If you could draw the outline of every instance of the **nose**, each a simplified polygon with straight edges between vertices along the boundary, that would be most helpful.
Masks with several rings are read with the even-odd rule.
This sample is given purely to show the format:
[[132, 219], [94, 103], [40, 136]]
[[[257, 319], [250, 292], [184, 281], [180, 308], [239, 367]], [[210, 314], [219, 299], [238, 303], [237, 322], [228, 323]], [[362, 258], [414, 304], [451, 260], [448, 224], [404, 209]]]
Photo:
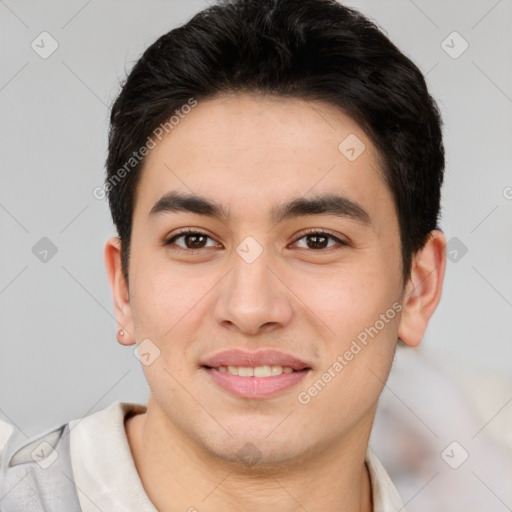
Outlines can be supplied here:
[[239, 331], [247, 335], [252, 335], [277, 329], [286, 325], [291, 321], [294, 312], [292, 300], [293, 295], [278, 270], [271, 268], [269, 259], [264, 252], [250, 264], [237, 255], [234, 255], [234, 267], [224, 280], [215, 306], [214, 315], [216, 322], [224, 327]]

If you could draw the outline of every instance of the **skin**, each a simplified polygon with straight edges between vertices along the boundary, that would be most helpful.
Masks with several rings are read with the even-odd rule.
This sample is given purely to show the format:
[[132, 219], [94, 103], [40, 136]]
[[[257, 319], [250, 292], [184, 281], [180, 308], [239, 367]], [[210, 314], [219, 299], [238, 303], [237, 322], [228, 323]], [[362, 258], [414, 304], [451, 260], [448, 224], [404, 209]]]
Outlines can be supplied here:
[[[445, 264], [445, 237], [434, 230], [423, 249], [414, 256], [410, 280], [402, 283], [399, 226], [392, 197], [379, 172], [376, 149], [357, 123], [341, 111], [325, 103], [241, 94], [217, 97], [200, 103], [148, 154], [136, 194], [129, 271], [129, 288], [122, 275], [119, 238], [111, 238], [105, 246], [105, 260], [118, 322], [125, 332], [119, 342], [128, 346], [149, 338], [161, 352], [151, 365], [142, 366], [151, 390], [146, 412], [126, 421], [127, 438], [144, 488], [158, 510], [183, 511], [193, 507], [202, 512], [245, 510], [319, 511], [372, 511], [370, 480], [364, 459], [379, 396], [389, 373], [399, 336], [407, 345], [418, 346], [441, 296]], [[232, 347], [281, 349], [309, 363], [312, 369], [298, 386], [267, 399], [246, 399], [232, 396], [212, 382], [199, 365], [205, 356]], [[276, 224], [269, 218], [272, 207], [298, 197], [311, 197], [328, 193], [342, 193], [366, 209], [371, 223], [326, 214], [295, 217]], [[360, 332], [374, 324], [397, 301], [404, 308], [306, 405], [299, 403], [296, 395], [313, 384], [349, 347]], [[221, 203], [231, 213], [228, 221], [186, 212], [165, 213], [154, 217], [147, 216], [155, 203], [168, 191], [198, 194]], [[201, 250], [182, 237], [167, 247], [162, 243], [181, 228], [194, 228], [209, 235]], [[337, 148], [349, 134], [355, 134], [367, 147], [355, 161], [349, 161]], [[256, 239], [264, 251], [249, 265], [235, 250], [248, 235]], [[303, 233], [310, 228], [330, 231], [347, 245], [328, 239], [320, 249]], [[261, 458], [253, 465], [244, 464], [239, 452], [248, 442], [257, 447]]]

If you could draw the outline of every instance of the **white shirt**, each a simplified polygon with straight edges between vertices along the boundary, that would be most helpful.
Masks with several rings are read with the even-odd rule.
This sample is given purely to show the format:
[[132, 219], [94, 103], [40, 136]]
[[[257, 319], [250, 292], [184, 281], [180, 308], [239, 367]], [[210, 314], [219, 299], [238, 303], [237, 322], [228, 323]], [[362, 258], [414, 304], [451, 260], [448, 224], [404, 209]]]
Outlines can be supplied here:
[[[145, 406], [131, 403], [115, 402], [108, 407], [85, 418], [71, 421], [70, 426], [71, 431], [70, 440], [72, 467], [81, 507], [84, 512], [112, 511], [121, 512], [157, 512], [145, 492], [133, 461], [124, 426], [124, 417], [129, 412], [141, 413], [146, 411]], [[402, 502], [395, 487], [375, 454], [368, 447], [366, 459], [369, 470], [373, 496], [374, 512], [405, 512]]]

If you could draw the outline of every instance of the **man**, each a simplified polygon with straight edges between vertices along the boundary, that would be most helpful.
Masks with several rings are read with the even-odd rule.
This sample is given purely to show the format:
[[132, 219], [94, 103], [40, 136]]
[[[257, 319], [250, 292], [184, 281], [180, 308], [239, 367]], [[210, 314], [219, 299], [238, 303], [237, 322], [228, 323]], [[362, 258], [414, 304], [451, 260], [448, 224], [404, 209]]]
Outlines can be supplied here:
[[134, 67], [112, 109], [105, 189], [119, 236], [107, 241], [104, 258], [114, 299], [120, 344], [136, 345], [151, 392], [147, 405], [120, 403], [21, 443], [10, 436], [2, 457], [1, 511], [28, 510], [243, 511], [396, 511], [405, 510], [392, 482], [368, 445], [378, 399], [390, 371], [398, 340], [417, 347], [440, 299], [445, 266], [445, 238], [437, 226], [444, 161], [440, 117], [419, 70], [368, 19], [332, 0], [236, 0], [214, 5], [153, 43]]

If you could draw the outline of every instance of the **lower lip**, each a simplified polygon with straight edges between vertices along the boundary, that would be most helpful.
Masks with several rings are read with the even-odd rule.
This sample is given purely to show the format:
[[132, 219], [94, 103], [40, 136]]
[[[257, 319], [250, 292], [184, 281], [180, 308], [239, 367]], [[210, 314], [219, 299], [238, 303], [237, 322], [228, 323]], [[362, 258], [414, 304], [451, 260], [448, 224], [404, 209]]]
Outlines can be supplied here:
[[296, 386], [305, 376], [309, 371], [309, 369], [268, 377], [242, 377], [225, 372], [221, 372], [215, 369], [202, 367], [208, 373], [215, 383], [225, 390], [236, 396], [244, 398], [254, 398], [254, 399], [270, 397]]

